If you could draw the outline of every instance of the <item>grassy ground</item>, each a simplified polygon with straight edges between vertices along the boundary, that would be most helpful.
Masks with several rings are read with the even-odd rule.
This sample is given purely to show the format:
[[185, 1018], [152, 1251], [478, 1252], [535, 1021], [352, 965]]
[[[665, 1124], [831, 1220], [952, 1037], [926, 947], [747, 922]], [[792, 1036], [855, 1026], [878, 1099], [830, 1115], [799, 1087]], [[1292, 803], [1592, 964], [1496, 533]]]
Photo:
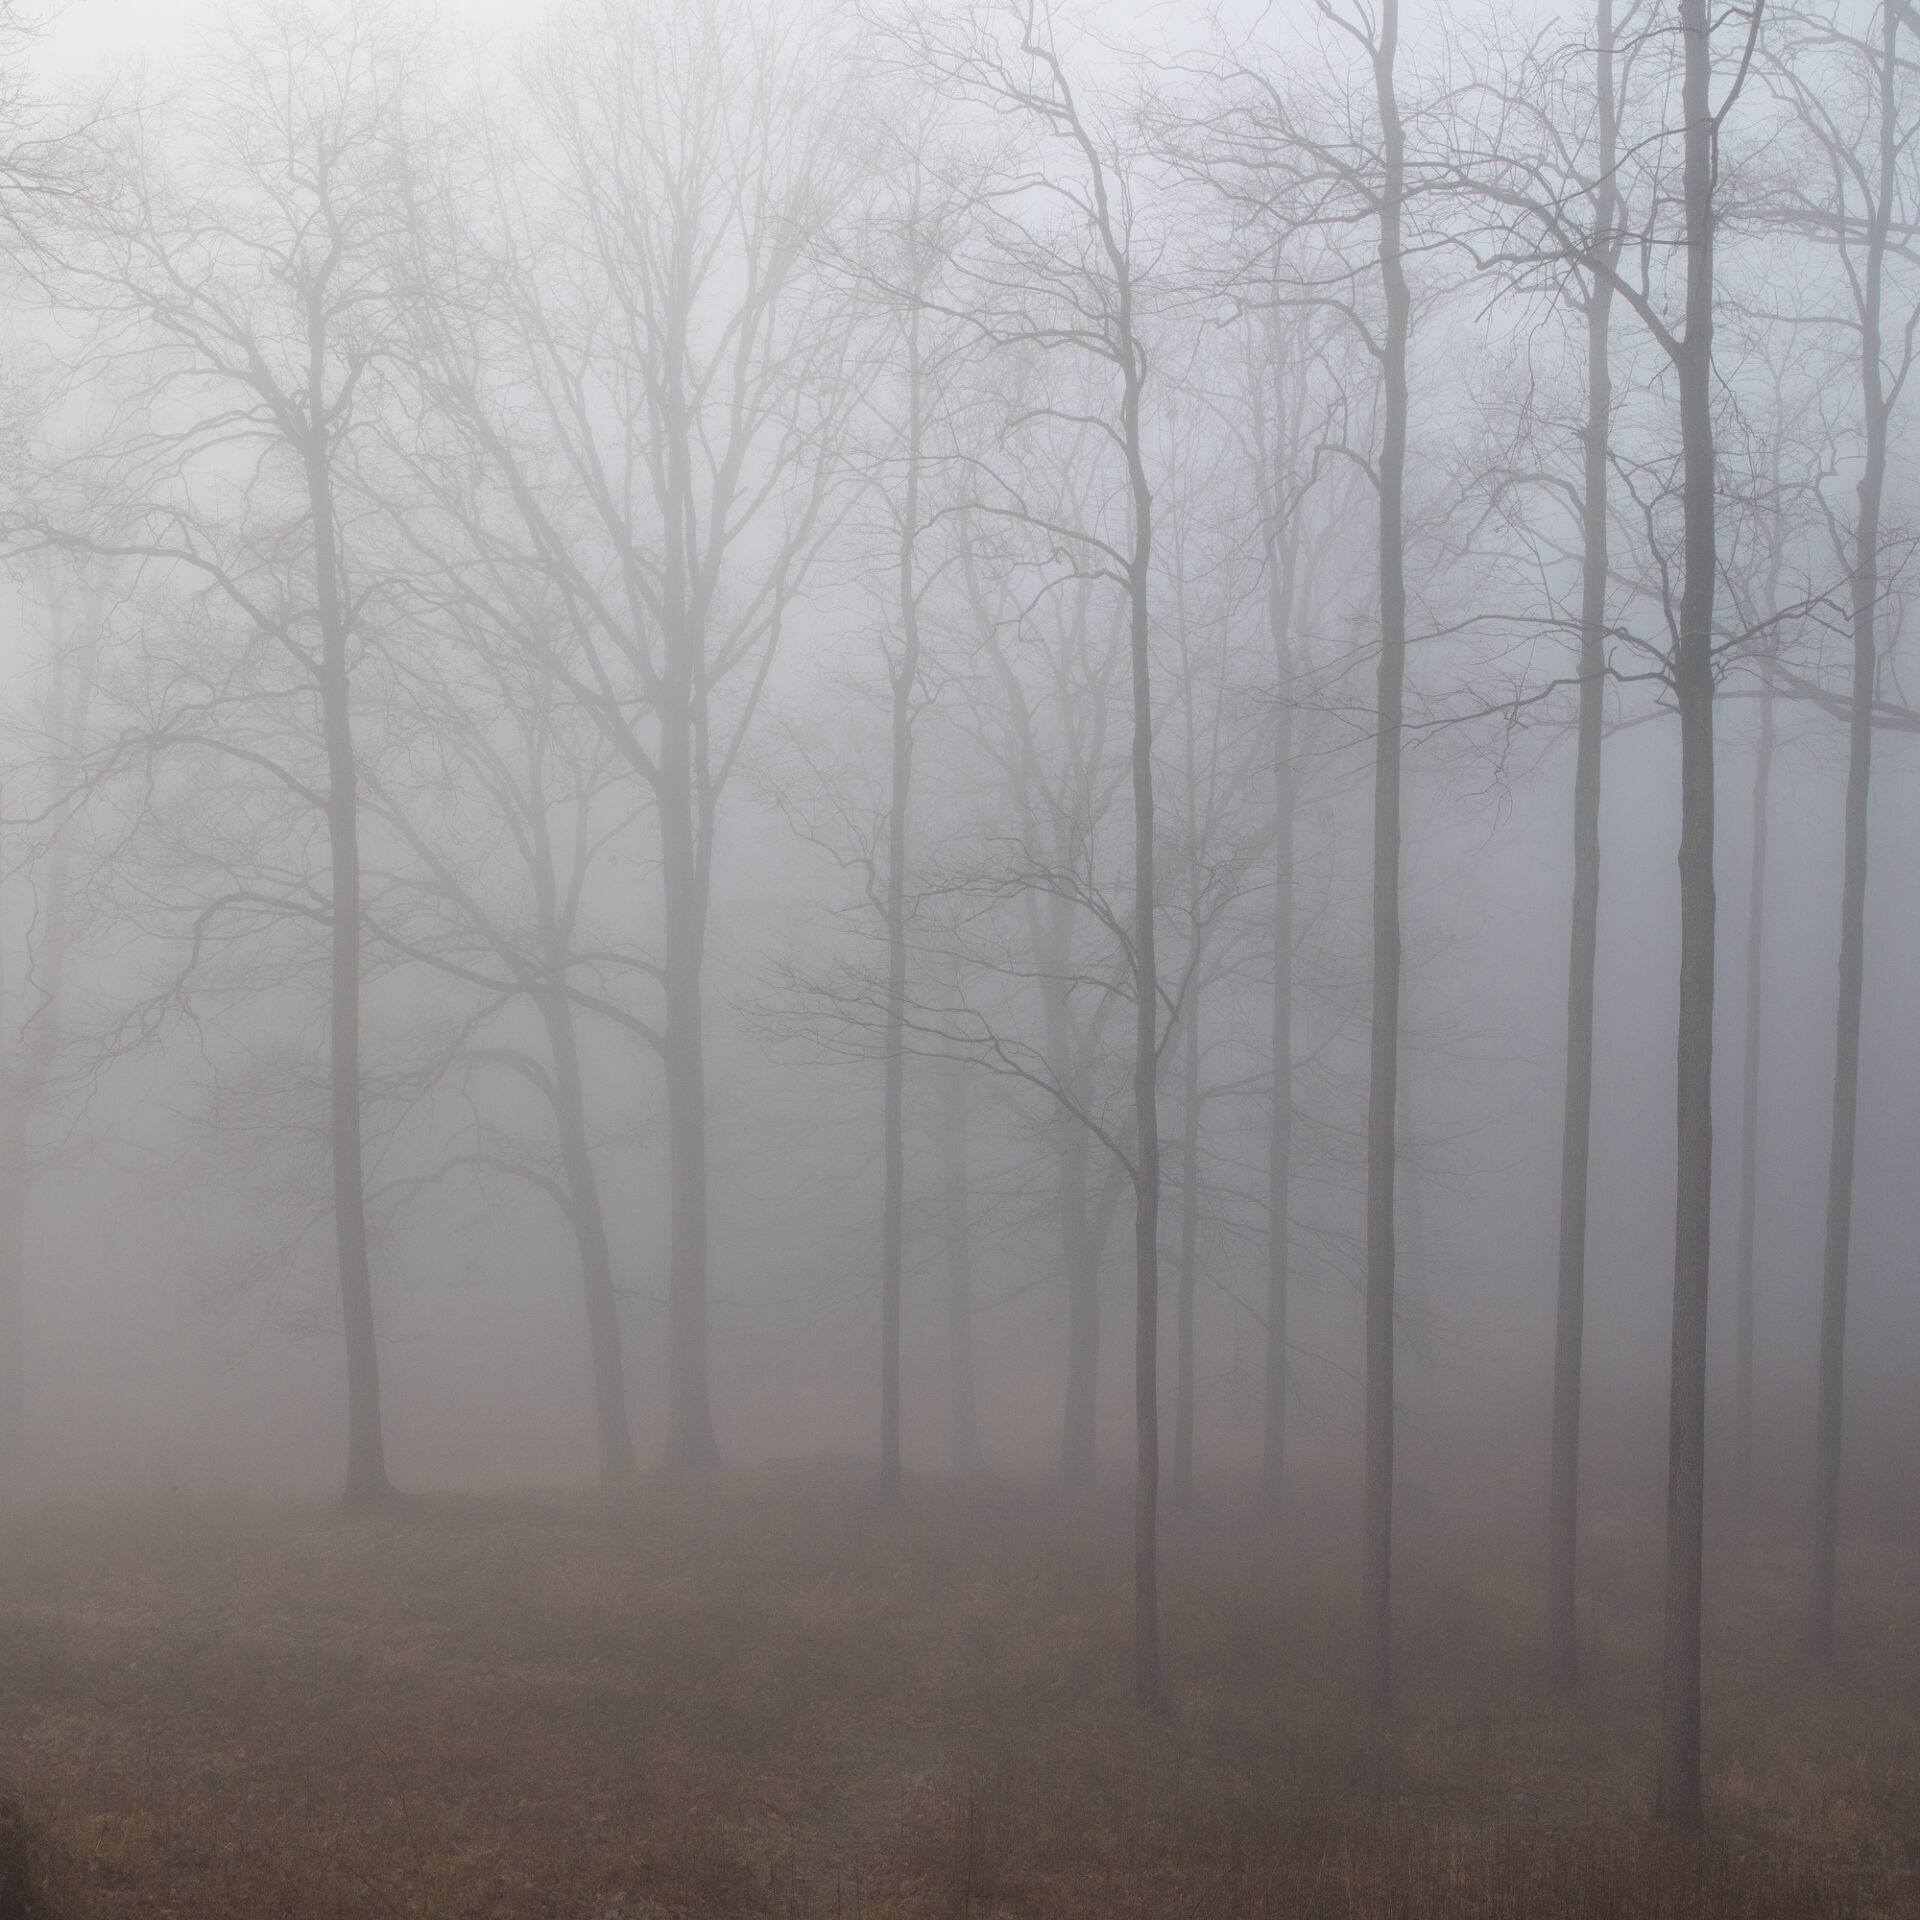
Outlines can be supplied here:
[[1498, 1502], [1431, 1502], [1402, 1526], [1398, 1702], [1387, 1717], [1355, 1713], [1348, 1665], [1354, 1559], [1341, 1501], [1305, 1502], [1282, 1531], [1237, 1506], [1169, 1516], [1165, 1554], [1171, 1707], [1146, 1723], [1126, 1703], [1126, 1505], [1003, 1482], [912, 1481], [900, 1513], [880, 1511], [863, 1469], [819, 1463], [577, 1498], [413, 1501], [392, 1515], [136, 1513], [19, 1527], [0, 1541], [1, 1915], [354, 1916], [1083, 1916], [1720, 1917], [1920, 1914], [1920, 1545], [1895, 1533], [1857, 1543], [1845, 1656], [1823, 1669], [1799, 1652], [1793, 1543], [1759, 1529], [1716, 1552], [1708, 1706], [1711, 1830], [1703, 1842], [1663, 1834], [1646, 1818], [1657, 1682], [1657, 1529], [1601, 1504], [1586, 1535], [1587, 1671], [1577, 1699], [1559, 1698], [1537, 1670], [1533, 1541]]

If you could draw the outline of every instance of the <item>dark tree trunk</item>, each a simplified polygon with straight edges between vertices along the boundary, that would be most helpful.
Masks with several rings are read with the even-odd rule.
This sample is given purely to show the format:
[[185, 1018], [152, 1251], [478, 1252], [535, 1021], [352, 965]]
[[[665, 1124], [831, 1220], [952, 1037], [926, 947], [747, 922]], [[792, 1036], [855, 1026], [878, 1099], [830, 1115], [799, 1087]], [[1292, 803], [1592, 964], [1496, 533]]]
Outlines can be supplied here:
[[[1069, 1487], [1091, 1487], [1096, 1479], [1097, 1391], [1100, 1332], [1099, 1271], [1108, 1233], [1090, 1199], [1091, 1134], [1068, 1103], [1063, 1103], [1052, 1116], [1056, 1159], [1055, 1204], [1060, 1243], [1067, 1323], [1061, 1459], [1061, 1481]], [[1034, 914], [1035, 949], [1041, 964], [1041, 989], [1048, 1071], [1074, 1102], [1085, 1096], [1084, 1075], [1078, 1071], [1078, 1052], [1065, 985], [1073, 967], [1074, 903], [1055, 891]]]
[[[1293, 763], [1294, 679], [1292, 632], [1299, 540], [1291, 519], [1297, 502], [1282, 495], [1284, 468], [1277, 444], [1265, 450], [1270, 466], [1263, 513], [1267, 563], [1267, 614], [1275, 668], [1274, 731], [1272, 745], [1273, 799], [1273, 896], [1271, 906], [1270, 1107], [1268, 1131], [1265, 1360], [1262, 1449], [1262, 1500], [1270, 1510], [1280, 1506], [1283, 1494], [1287, 1389], [1287, 1329], [1290, 1276], [1290, 1186], [1292, 1131], [1292, 1029], [1294, 921], [1293, 879], [1296, 793]], [[1291, 412], [1290, 449], [1298, 432], [1302, 400], [1276, 392], [1273, 431], [1277, 437]]]
[[710, 1403], [708, 1349], [708, 1141], [701, 972], [705, 926], [704, 868], [693, 812], [690, 723], [677, 715], [665, 725], [658, 796], [663, 859], [662, 876], [666, 918], [665, 1043], [669, 1173], [668, 1426], [664, 1460], [671, 1468], [701, 1470], [718, 1464], [719, 1456]]
[[1151, 501], [1141, 450], [1140, 378], [1129, 324], [1122, 329], [1130, 357], [1125, 428], [1134, 510], [1134, 540], [1130, 571], [1133, 732], [1131, 763], [1134, 821], [1133, 985], [1136, 1019], [1134, 1071], [1136, 1332], [1135, 1405], [1136, 1429], [1134, 1666], [1136, 1702], [1145, 1709], [1159, 1706], [1160, 1658], [1157, 1579], [1157, 1527], [1159, 1484], [1158, 1345], [1158, 1248], [1161, 1164], [1157, 1108], [1158, 1001], [1149, 604]]
[[966, 1066], [956, 1058], [942, 1067], [942, 1154], [943, 1158], [948, 1349], [953, 1468], [956, 1474], [973, 1474], [983, 1467], [975, 1378], [971, 1246], [969, 1224], [970, 1188]]
[[1882, 45], [1879, 61], [1879, 177], [1858, 301], [1865, 437], [1851, 583], [1853, 649], [1831, 1141], [1824, 1250], [1815, 1477], [1813, 1632], [1816, 1651], [1830, 1655], [1835, 1645], [1836, 1556], [1843, 1431], [1845, 1339], [1858, 1100], [1873, 701], [1877, 670], [1878, 551], [1887, 460], [1890, 405], [1882, 361], [1882, 310], [1885, 258], [1899, 165], [1895, 89], [1899, 11], [1890, 3], [1882, 7]]
[[1279, 1508], [1283, 1493], [1288, 1368], [1287, 1349], [1290, 1261], [1289, 1223], [1292, 1128], [1292, 1041], [1294, 784], [1292, 764], [1292, 701], [1289, 648], [1283, 626], [1275, 635], [1282, 676], [1275, 723], [1274, 804], [1275, 883], [1272, 914], [1271, 1084], [1268, 1153], [1265, 1366], [1262, 1449], [1262, 1498], [1268, 1509]]
[[1716, 559], [1715, 449], [1712, 417], [1713, 175], [1716, 141], [1709, 100], [1711, 54], [1706, 0], [1681, 0], [1685, 141], [1683, 179], [1687, 263], [1686, 324], [1673, 356], [1679, 385], [1683, 471], [1683, 589], [1673, 682], [1681, 729], [1680, 982], [1677, 1045], [1677, 1183], [1670, 1395], [1669, 1480], [1662, 1721], [1658, 1808], [1664, 1819], [1689, 1827], [1701, 1823], [1701, 1674], [1707, 1339], [1712, 1147], [1711, 1087], [1715, 928], [1712, 626]]
[[322, 644], [318, 681], [328, 773], [327, 815], [331, 861], [330, 1080], [333, 1208], [345, 1339], [349, 1421], [345, 1499], [350, 1506], [375, 1504], [391, 1496], [384, 1455], [376, 1331], [365, 1220], [360, 1035], [362, 915], [356, 760], [352, 732], [344, 598], [340, 586], [331, 472], [323, 422], [324, 333], [317, 315], [311, 325], [312, 364], [305, 466], [314, 543], [315, 603]]
[[1179, 1508], [1194, 1504], [1195, 1336], [1199, 1207], [1199, 1131], [1201, 1096], [1200, 1062], [1202, 990], [1197, 979], [1191, 985], [1183, 1015], [1183, 1098], [1181, 1160], [1181, 1233], [1176, 1303], [1176, 1377], [1174, 1439], [1169, 1488], [1170, 1501]]
[[1404, 1442], [1409, 1412], [1418, 1417], [1424, 1390], [1430, 1388], [1434, 1356], [1433, 1329], [1432, 1265], [1424, 1224], [1424, 1174], [1423, 1141], [1417, 1125], [1413, 1063], [1403, 1039], [1397, 1087], [1396, 1152], [1396, 1303], [1400, 1351], [1396, 1357], [1398, 1440]]
[[346, 1349], [349, 1419], [346, 1500], [352, 1506], [382, 1501], [391, 1492], [385, 1465], [375, 1323], [364, 1209], [360, 1076], [360, 886], [352, 758], [344, 671], [323, 695], [330, 771], [329, 834], [332, 862], [332, 940], [330, 1020], [331, 1139], [334, 1213]]
[[1381, 360], [1385, 399], [1379, 469], [1379, 654], [1376, 709], [1372, 905], [1372, 995], [1367, 1126], [1366, 1217], [1366, 1440], [1362, 1614], [1363, 1668], [1370, 1697], [1381, 1707], [1391, 1693], [1391, 1562], [1394, 1461], [1395, 1130], [1401, 959], [1400, 859], [1401, 745], [1406, 639], [1404, 560], [1404, 490], [1408, 409], [1407, 364], [1410, 300], [1402, 255], [1402, 212], [1405, 180], [1404, 137], [1395, 88], [1398, 0], [1383, 0], [1373, 58], [1383, 141], [1379, 257], [1387, 313]]
[[1770, 774], [1774, 747], [1773, 686], [1770, 676], [1763, 678], [1759, 704], [1759, 737], [1753, 780], [1743, 1022], [1741, 1159], [1737, 1222], [1735, 1480], [1739, 1511], [1751, 1513], [1753, 1492], [1756, 1239], [1761, 1056], [1763, 1035], [1763, 972]]
[[708, 1091], [705, 1072], [703, 975], [716, 795], [710, 781], [707, 691], [709, 613], [724, 538], [718, 526], [708, 529], [716, 546], [702, 555], [688, 541], [699, 517], [694, 481], [701, 409], [682, 385], [691, 315], [686, 283], [676, 274], [665, 324], [661, 416], [668, 536], [663, 545], [660, 671], [653, 696], [660, 732], [654, 795], [659, 825], [664, 942], [664, 1070], [668, 1128], [669, 1240], [667, 1427], [664, 1460], [669, 1469], [702, 1471], [720, 1461], [710, 1396]]
[[1131, 265], [1115, 236], [1104, 180], [1095, 162], [1097, 219], [1116, 280], [1114, 336], [1122, 379], [1121, 442], [1125, 455], [1131, 505], [1131, 542], [1128, 561], [1129, 642], [1134, 879], [1131, 955], [1135, 1024], [1133, 1075], [1133, 1180], [1135, 1203], [1135, 1397], [1136, 1451], [1134, 1570], [1134, 1670], [1136, 1703], [1145, 1710], [1160, 1703], [1160, 1646], [1157, 1574], [1157, 1532], [1160, 1466], [1158, 1389], [1159, 1225], [1162, 1174], [1157, 1099], [1160, 1028], [1157, 950], [1150, 587], [1153, 544], [1153, 496], [1146, 470], [1141, 409], [1147, 366], [1135, 329]]
[[1074, 1118], [1063, 1116], [1058, 1120], [1064, 1136], [1060, 1156], [1058, 1197], [1067, 1297], [1067, 1361], [1062, 1450], [1062, 1479], [1068, 1486], [1092, 1486], [1096, 1476], [1096, 1428], [1098, 1359], [1100, 1326], [1098, 1276], [1105, 1235], [1097, 1235], [1089, 1206], [1088, 1183], [1090, 1142], [1085, 1128]]
[[907, 965], [905, 893], [913, 739], [912, 720], [920, 647], [915, 563], [920, 480], [922, 379], [917, 306], [908, 317], [908, 382], [907, 466], [897, 567], [901, 655], [891, 666], [891, 755], [885, 908], [888, 958], [884, 1092], [885, 1188], [883, 1211], [881, 1455], [883, 1498], [896, 1503], [901, 1487], [900, 1408], [901, 1299], [904, 1250], [904, 1030]]
[[[1605, 272], [1594, 272], [1587, 305], [1587, 409], [1584, 435], [1582, 592], [1573, 837], [1574, 867], [1569, 966], [1550, 1472], [1547, 1631], [1548, 1664], [1561, 1684], [1570, 1686], [1577, 1672], [1576, 1580], [1584, 1307], [1593, 1063], [1595, 978], [1601, 869], [1600, 816], [1609, 535], [1608, 498], [1611, 402], [1610, 348], [1611, 280]], [[1616, 142], [1611, 0], [1599, 0], [1595, 80], [1602, 130], [1594, 240], [1603, 257], [1617, 252], [1613, 176]]]
[[1097, 1190], [1090, 1180], [1091, 1137], [1078, 1120], [1062, 1116], [1065, 1136], [1060, 1159], [1059, 1209], [1065, 1264], [1068, 1313], [1067, 1377], [1063, 1442], [1063, 1483], [1081, 1488], [1094, 1485], [1097, 1475], [1096, 1432], [1098, 1363], [1101, 1325], [1099, 1279], [1120, 1199], [1129, 1182], [1126, 1168], [1111, 1161]]
[[602, 1203], [587, 1130], [584, 1091], [572, 1003], [563, 990], [542, 992], [539, 1002], [554, 1064], [556, 1129], [568, 1201], [568, 1214], [579, 1254], [594, 1387], [599, 1474], [603, 1485], [632, 1479], [637, 1467], [628, 1414], [621, 1333]]

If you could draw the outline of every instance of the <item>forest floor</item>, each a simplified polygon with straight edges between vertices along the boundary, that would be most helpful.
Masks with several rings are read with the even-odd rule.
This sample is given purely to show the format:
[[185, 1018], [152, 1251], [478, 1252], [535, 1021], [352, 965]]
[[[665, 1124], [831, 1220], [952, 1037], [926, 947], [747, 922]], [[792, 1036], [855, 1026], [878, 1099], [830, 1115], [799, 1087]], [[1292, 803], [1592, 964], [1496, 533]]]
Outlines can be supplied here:
[[1715, 1538], [1707, 1708], [1710, 1826], [1703, 1840], [1662, 1832], [1648, 1816], [1658, 1683], [1658, 1516], [1596, 1507], [1584, 1540], [1585, 1675], [1571, 1699], [1550, 1687], [1538, 1661], [1536, 1549], [1524, 1516], [1431, 1498], [1399, 1529], [1398, 1696], [1385, 1716], [1354, 1710], [1352, 1536], [1331, 1493], [1277, 1525], [1238, 1503], [1169, 1515], [1164, 1536], [1168, 1709], [1144, 1719], [1128, 1704], [1128, 1506], [1117, 1490], [1079, 1499], [1016, 1481], [911, 1479], [899, 1511], [880, 1508], [870, 1470], [822, 1461], [583, 1496], [414, 1499], [380, 1515], [156, 1509], [16, 1524], [0, 1547], [0, 1917], [575, 1916], [587, 1917], [1228, 1916], [1681, 1920], [1920, 1913], [1920, 1543], [1901, 1527], [1851, 1541], [1844, 1654], [1819, 1666], [1801, 1648], [1798, 1543], [1785, 1529]]

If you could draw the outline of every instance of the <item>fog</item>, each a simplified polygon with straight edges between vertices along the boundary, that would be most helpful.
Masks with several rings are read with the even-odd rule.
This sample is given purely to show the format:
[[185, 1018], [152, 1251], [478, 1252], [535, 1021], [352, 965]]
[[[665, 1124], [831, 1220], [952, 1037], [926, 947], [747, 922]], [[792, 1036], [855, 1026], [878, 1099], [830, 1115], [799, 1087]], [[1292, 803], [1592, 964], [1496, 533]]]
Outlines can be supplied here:
[[[994, 1911], [1306, 1912], [1612, 1912], [1899, 1911], [1910, 1724], [1915, 1456], [1920, 729], [1904, 635], [1919, 505], [1906, 390], [1920, 333], [1920, 70], [1905, 9], [1371, 5], [1136, 9], [596, 0], [430, 14], [376, 5], [81, 5], [48, 20], [0, 7], [7, 374], [0, 417], [0, 1617], [61, 1649], [12, 1674], [0, 1915], [102, 1911], [115, 1883], [200, 1911], [842, 1912]], [[431, 1769], [510, 1705], [459, 1691], [375, 1740], [406, 1835], [329, 1826], [299, 1793], [213, 1838], [273, 1773], [157, 1811], [142, 1772], [76, 1768], [90, 1712], [267, 1748], [240, 1705], [256, 1657], [371, 1715], [431, 1608], [475, 1687], [577, 1657], [678, 1735], [615, 1788], [576, 1729], [571, 1842], [524, 1783], [474, 1791], [530, 1825], [483, 1869]], [[220, 1619], [206, 1676], [110, 1706], [87, 1661], [166, 1663], [114, 1597], [153, 1579], [153, 1619]], [[350, 1672], [319, 1650], [330, 1608], [366, 1613]], [[771, 1702], [835, 1757], [772, 1761]], [[351, 1743], [299, 1764], [345, 1794], [365, 1760]], [[121, 1813], [158, 1824], [114, 1865], [97, 1835]], [[334, 1863], [299, 1887], [246, 1864], [301, 1852]], [[758, 1708], [713, 1705], [760, 1641]], [[919, 1644], [975, 1661], [949, 1700]]]

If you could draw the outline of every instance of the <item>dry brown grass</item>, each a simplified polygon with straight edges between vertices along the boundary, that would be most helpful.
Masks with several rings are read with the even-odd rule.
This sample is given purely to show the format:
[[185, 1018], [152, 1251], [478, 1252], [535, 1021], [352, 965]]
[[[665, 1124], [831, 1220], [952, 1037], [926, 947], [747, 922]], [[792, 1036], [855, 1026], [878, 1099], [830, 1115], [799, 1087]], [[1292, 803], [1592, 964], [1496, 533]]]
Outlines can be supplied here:
[[821, 1463], [581, 1498], [413, 1501], [392, 1515], [135, 1513], [17, 1529], [0, 1544], [0, 1763], [19, 1811], [0, 1811], [0, 1915], [328, 1916], [976, 1916], [1581, 1916], [1657, 1920], [1920, 1913], [1920, 1552], [1895, 1530], [1860, 1546], [1845, 1659], [1820, 1669], [1798, 1651], [1791, 1544], [1760, 1529], [1717, 1554], [1709, 1708], [1711, 1831], [1702, 1843], [1662, 1833], [1646, 1817], [1657, 1659], [1656, 1529], [1602, 1505], [1588, 1533], [1590, 1668], [1577, 1699], [1559, 1698], [1536, 1669], [1530, 1530], [1496, 1502], [1435, 1503], [1403, 1526], [1400, 1698], [1385, 1718], [1354, 1713], [1347, 1664], [1353, 1554], [1333, 1497], [1276, 1528], [1239, 1506], [1169, 1516], [1166, 1543], [1171, 1708], [1144, 1723], [1125, 1700], [1125, 1504], [1001, 1482], [912, 1481], [901, 1512], [882, 1511], [864, 1470]]

